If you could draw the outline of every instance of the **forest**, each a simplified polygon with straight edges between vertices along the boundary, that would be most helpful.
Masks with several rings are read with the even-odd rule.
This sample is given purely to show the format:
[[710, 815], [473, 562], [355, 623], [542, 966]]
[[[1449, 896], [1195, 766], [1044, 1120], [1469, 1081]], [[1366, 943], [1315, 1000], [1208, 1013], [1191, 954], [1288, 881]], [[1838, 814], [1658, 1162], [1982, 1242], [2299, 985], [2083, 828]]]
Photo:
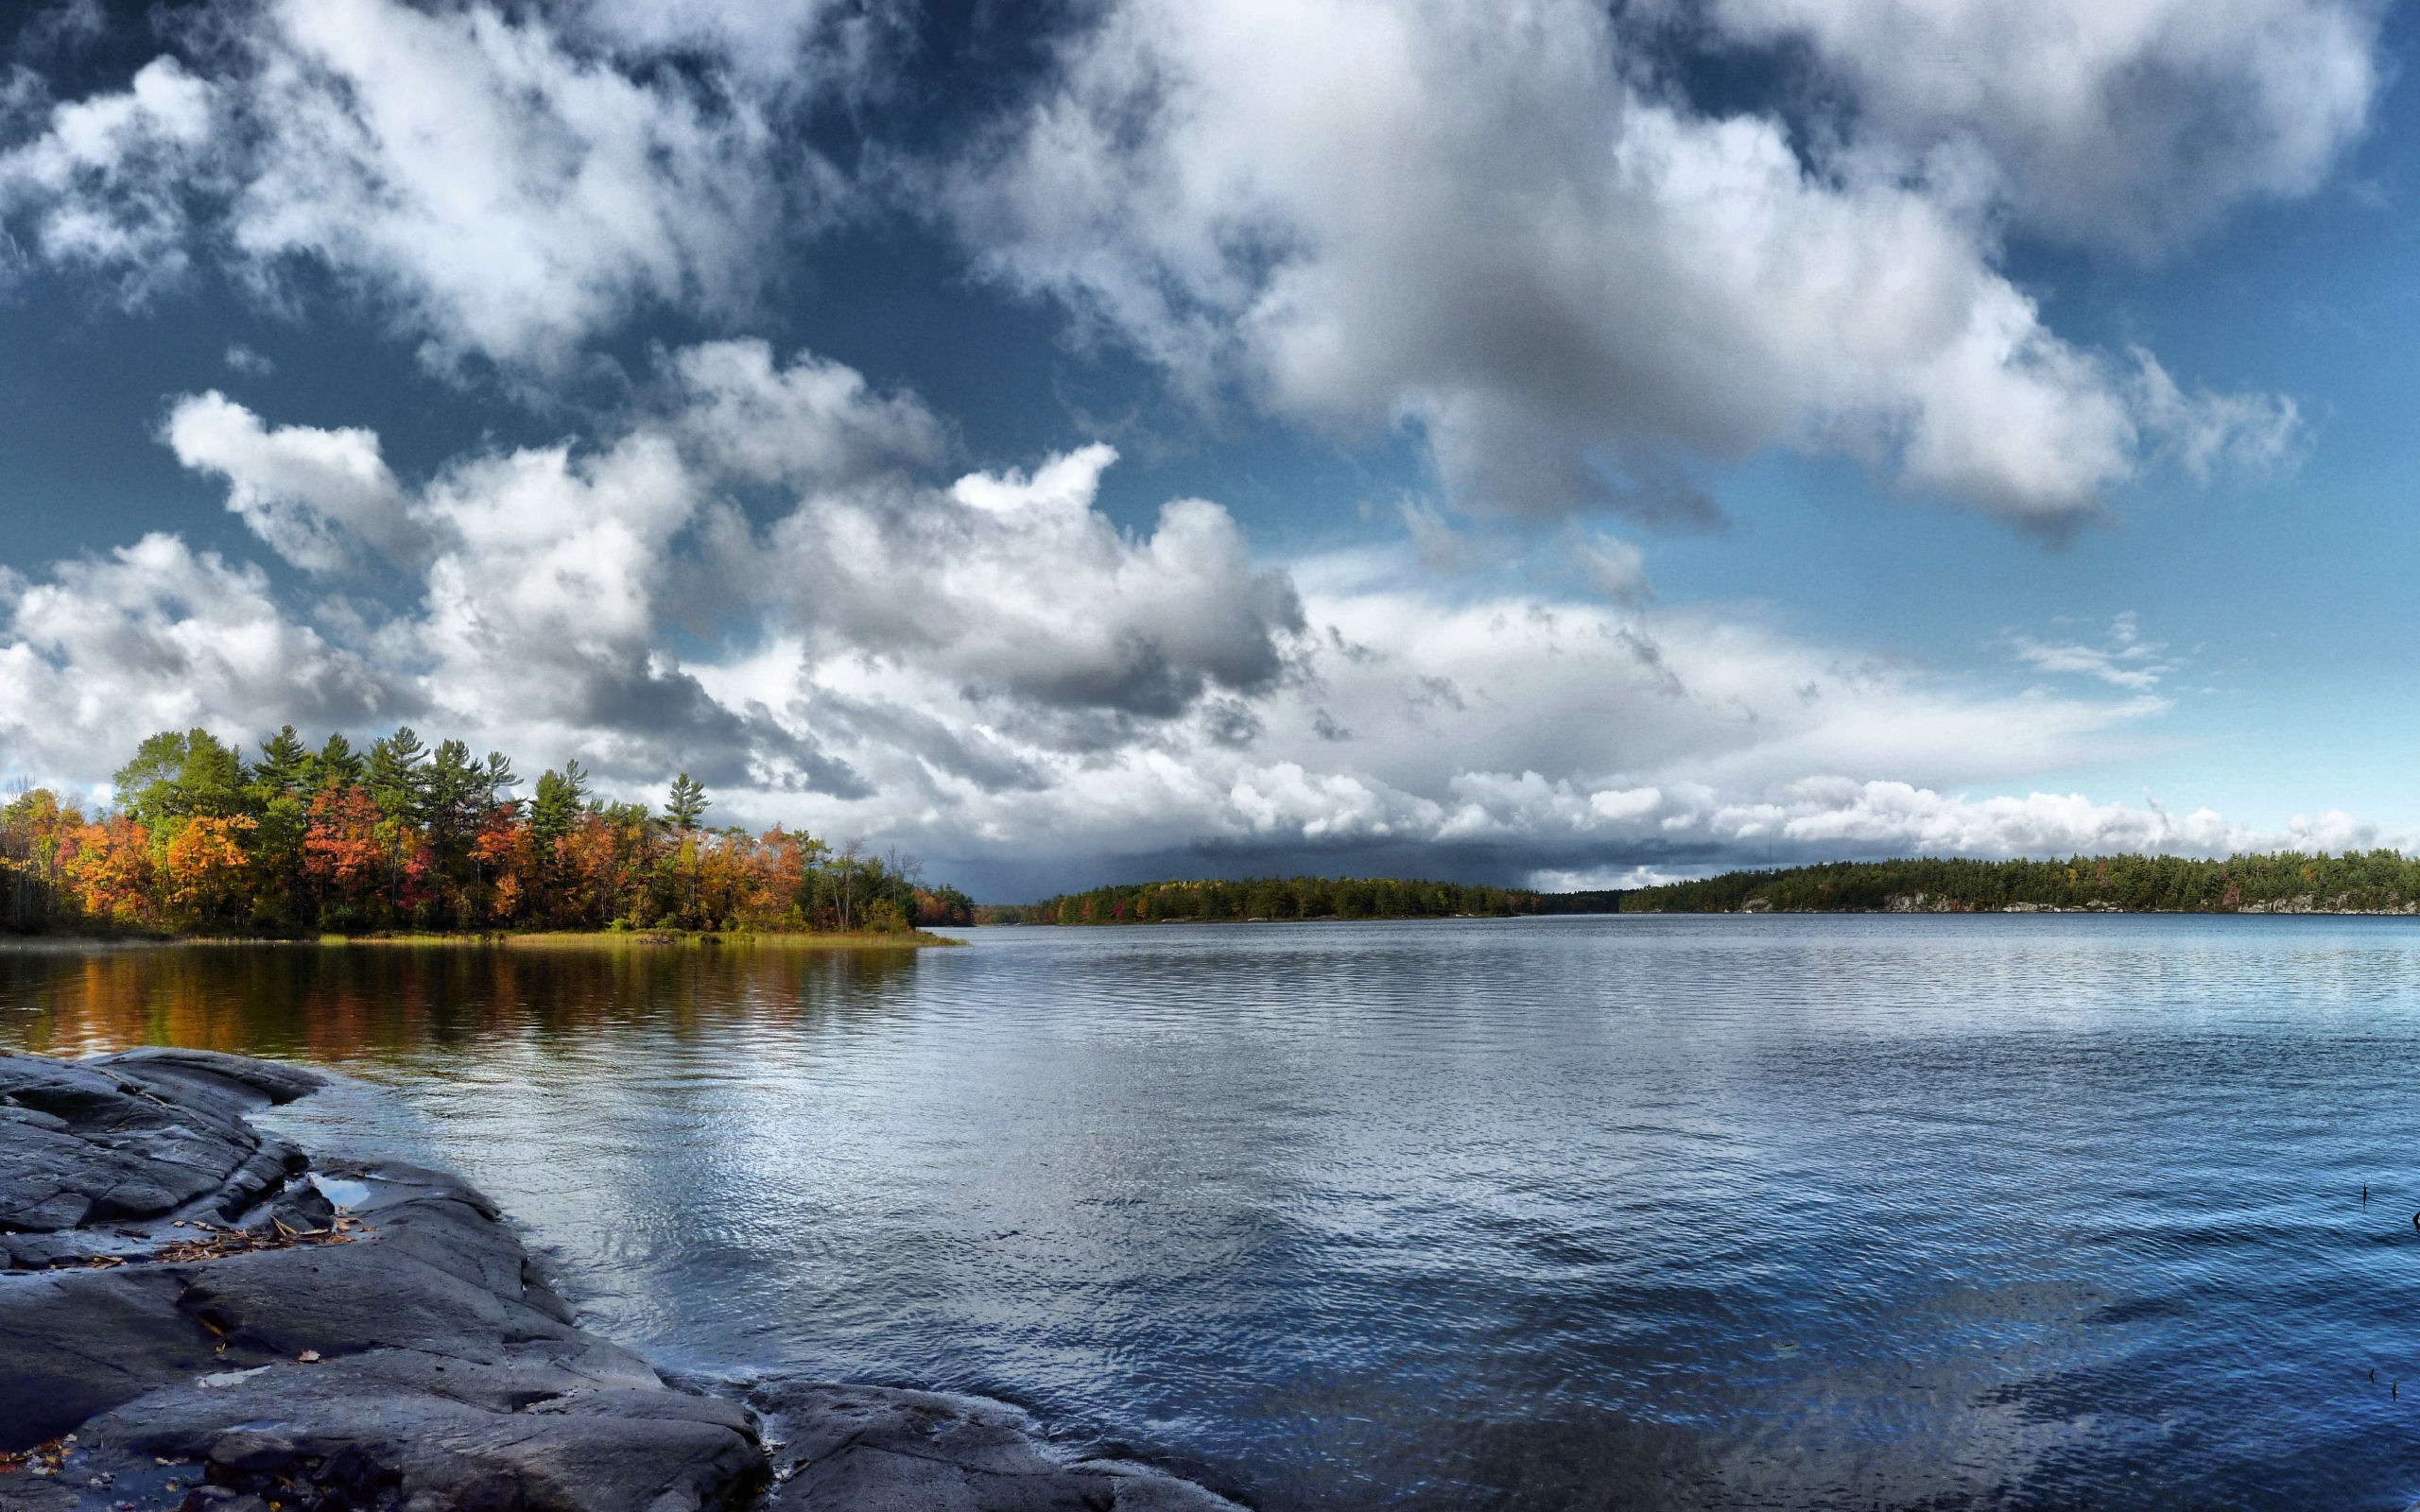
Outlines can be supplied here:
[[2050, 861], [1925, 858], [1818, 865], [1775, 870], [1737, 871], [1700, 881], [1629, 891], [1622, 899], [1622, 912], [1973, 911], [2087, 910], [2290, 913], [2420, 911], [2420, 861], [2381, 849], [2338, 854], [2286, 852], [2233, 855], [2222, 860], [2134, 854]]
[[1260, 879], [1176, 881], [1105, 886], [1079, 893], [1057, 896], [1033, 904], [979, 906], [975, 913], [979, 923], [1080, 924], [1163, 923], [1175, 920], [1235, 921], [1323, 919], [1357, 919], [1533, 914], [1548, 910], [1535, 892], [1488, 886], [1392, 879], [1295, 877]]
[[152, 735], [114, 775], [113, 807], [89, 816], [46, 788], [29, 788], [0, 807], [0, 929], [27, 933], [289, 936], [397, 932], [646, 931], [899, 934], [923, 924], [970, 923], [973, 903], [955, 887], [925, 885], [913, 862], [777, 827], [760, 833], [705, 824], [712, 804], [702, 785], [681, 773], [663, 810], [591, 796], [589, 775], [576, 760], [542, 773], [526, 799], [509, 757], [449, 739], [430, 749], [408, 726], [358, 750], [340, 733], [312, 747], [289, 725], [260, 744], [255, 759], [200, 729]]

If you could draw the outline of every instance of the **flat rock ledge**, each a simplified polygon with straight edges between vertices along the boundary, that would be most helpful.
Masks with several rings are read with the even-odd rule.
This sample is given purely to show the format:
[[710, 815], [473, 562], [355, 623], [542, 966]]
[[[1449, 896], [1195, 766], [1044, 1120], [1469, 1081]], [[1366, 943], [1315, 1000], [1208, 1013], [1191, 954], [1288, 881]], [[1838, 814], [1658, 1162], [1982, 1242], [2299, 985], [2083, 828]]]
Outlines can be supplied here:
[[1236, 1503], [1154, 1467], [1052, 1442], [1021, 1409], [983, 1399], [831, 1383], [761, 1380], [723, 1396], [669, 1383], [639, 1357], [578, 1327], [553, 1279], [483, 1194], [450, 1174], [399, 1164], [320, 1161], [247, 1121], [251, 1110], [307, 1094], [323, 1079], [295, 1066], [199, 1051], [147, 1049], [80, 1061], [0, 1054], [0, 1512], [1239, 1512]]

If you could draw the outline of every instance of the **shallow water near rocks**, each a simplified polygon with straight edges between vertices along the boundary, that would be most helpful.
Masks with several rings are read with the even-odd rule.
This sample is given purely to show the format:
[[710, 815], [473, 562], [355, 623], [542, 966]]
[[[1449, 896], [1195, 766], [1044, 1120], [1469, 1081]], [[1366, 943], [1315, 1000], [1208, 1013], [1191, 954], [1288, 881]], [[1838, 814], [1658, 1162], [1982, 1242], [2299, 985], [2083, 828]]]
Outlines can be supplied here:
[[1191, 1468], [1265, 1508], [2403, 1508], [2420, 1489], [2420, 926], [2385, 919], [1992, 918], [1618, 919], [971, 932], [971, 949], [920, 952], [231, 948], [0, 953], [0, 1043], [68, 1054], [157, 1041], [312, 1059], [364, 1078], [277, 1115], [306, 1141], [439, 1163], [473, 1177], [563, 1261], [589, 1324], [671, 1366], [724, 1374], [776, 1370], [993, 1393]]

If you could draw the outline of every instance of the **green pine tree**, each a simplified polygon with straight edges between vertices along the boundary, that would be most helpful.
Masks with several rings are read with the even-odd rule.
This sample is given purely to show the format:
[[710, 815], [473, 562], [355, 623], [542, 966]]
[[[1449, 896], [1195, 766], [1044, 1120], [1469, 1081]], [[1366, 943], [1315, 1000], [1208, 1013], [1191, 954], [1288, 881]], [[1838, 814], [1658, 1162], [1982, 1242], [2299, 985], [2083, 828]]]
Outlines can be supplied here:
[[704, 812], [710, 806], [701, 784], [694, 781], [685, 771], [676, 778], [665, 808], [665, 818], [679, 832], [686, 833], [696, 830]]

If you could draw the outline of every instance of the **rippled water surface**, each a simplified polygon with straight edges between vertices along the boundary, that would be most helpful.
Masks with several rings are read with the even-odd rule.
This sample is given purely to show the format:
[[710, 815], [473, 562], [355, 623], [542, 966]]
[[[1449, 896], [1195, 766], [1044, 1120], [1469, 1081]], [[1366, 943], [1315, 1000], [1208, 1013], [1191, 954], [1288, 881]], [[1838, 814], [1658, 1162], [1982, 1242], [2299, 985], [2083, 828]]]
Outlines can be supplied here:
[[727, 1374], [772, 1368], [991, 1392], [1189, 1467], [1265, 1507], [2404, 1507], [2420, 1473], [2420, 923], [2394, 919], [2056, 918], [1595, 919], [973, 932], [970, 949], [908, 953], [257, 948], [0, 953], [0, 1041], [61, 1053], [164, 1041], [313, 1059], [367, 1079], [283, 1114], [308, 1138], [429, 1160], [471, 1174], [565, 1261], [594, 1325], [671, 1365]]

